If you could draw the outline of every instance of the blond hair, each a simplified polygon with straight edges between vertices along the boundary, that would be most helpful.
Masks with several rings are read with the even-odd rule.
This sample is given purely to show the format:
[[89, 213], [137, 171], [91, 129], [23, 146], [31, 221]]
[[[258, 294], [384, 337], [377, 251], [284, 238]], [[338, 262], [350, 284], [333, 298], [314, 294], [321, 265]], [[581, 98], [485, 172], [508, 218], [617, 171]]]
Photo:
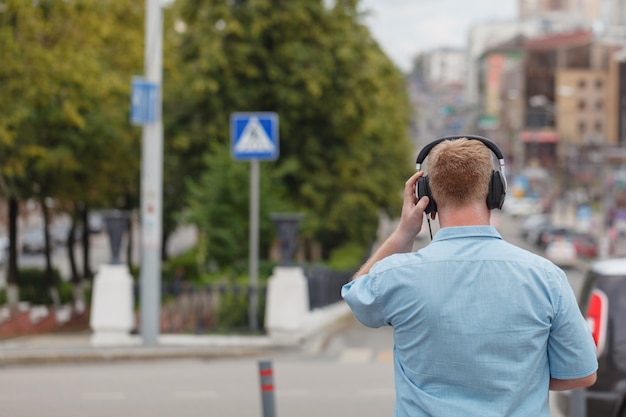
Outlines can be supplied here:
[[428, 169], [429, 185], [434, 199], [439, 207], [446, 206], [459, 207], [479, 201], [486, 202], [493, 166], [493, 159], [490, 149], [480, 141], [462, 138], [451, 140], [445, 140], [434, 147], [428, 155]]

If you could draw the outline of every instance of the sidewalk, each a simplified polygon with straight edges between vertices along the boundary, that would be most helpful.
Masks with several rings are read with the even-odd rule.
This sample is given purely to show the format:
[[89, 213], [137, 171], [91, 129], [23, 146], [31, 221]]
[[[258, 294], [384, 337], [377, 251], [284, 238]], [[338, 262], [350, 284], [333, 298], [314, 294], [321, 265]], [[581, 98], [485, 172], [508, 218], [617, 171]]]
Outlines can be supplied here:
[[284, 349], [297, 349], [301, 348], [316, 349], [323, 343], [330, 332], [352, 313], [343, 301], [334, 305], [313, 311], [301, 330], [295, 333], [276, 335], [244, 336], [240, 335], [185, 335], [166, 334], [160, 335], [156, 346], [144, 346], [140, 336], [130, 336], [129, 343], [123, 346], [92, 346], [91, 341], [91, 331], [75, 333], [52, 333], [22, 337], [0, 341], [0, 366], [30, 364], [70, 362], [165, 359], [190, 357], [199, 358], [212, 358], [256, 355]]

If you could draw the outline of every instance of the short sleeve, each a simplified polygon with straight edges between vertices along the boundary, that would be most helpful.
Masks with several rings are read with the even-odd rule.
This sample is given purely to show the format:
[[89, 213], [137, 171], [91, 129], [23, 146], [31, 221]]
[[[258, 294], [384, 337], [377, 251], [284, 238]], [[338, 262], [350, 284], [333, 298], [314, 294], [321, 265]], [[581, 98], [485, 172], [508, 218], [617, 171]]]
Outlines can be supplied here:
[[384, 317], [382, 307], [377, 292], [379, 279], [373, 274], [367, 274], [357, 278], [357, 279], [346, 284], [342, 288], [341, 295], [351, 309], [357, 320], [366, 326], [375, 328], [383, 326], [387, 324]]
[[555, 317], [552, 323], [548, 344], [548, 357], [551, 376], [558, 379], [574, 379], [586, 377], [596, 371], [598, 366], [595, 346], [589, 326], [580, 311], [573, 292], [565, 277], [560, 282], [560, 290]]

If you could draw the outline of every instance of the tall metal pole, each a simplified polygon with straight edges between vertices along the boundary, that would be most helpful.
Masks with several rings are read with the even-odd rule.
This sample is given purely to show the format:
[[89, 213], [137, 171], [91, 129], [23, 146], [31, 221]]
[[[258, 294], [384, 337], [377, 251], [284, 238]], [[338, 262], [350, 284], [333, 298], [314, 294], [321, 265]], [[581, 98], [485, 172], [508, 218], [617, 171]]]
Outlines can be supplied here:
[[143, 126], [142, 138], [141, 201], [141, 259], [140, 282], [140, 331], [144, 345], [156, 345], [158, 341], [160, 318], [161, 245], [162, 237], [161, 227], [162, 219], [162, 181], [163, 159], [163, 128], [161, 115], [162, 91], [162, 41], [163, 31], [161, 1], [157, 0], [146, 0], [145, 7], [146, 11], [145, 34], [145, 78], [155, 83], [158, 89], [158, 99], [156, 121]]
[[249, 255], [249, 270], [250, 280], [249, 303], [249, 314], [250, 330], [255, 333], [258, 328], [258, 320], [257, 316], [258, 302], [257, 290], [258, 284], [258, 269], [259, 247], [259, 210], [260, 164], [258, 159], [254, 158], [250, 160], [250, 206]]

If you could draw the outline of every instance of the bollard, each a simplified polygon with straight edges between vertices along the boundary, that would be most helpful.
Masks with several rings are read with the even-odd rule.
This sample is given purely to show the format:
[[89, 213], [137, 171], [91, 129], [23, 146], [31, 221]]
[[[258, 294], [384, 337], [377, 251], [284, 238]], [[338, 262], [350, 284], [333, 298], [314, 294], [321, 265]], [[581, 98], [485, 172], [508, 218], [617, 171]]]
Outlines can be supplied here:
[[262, 417], [275, 417], [274, 386], [272, 364], [270, 360], [261, 360], [259, 363], [260, 385], [261, 391], [263, 412]]

